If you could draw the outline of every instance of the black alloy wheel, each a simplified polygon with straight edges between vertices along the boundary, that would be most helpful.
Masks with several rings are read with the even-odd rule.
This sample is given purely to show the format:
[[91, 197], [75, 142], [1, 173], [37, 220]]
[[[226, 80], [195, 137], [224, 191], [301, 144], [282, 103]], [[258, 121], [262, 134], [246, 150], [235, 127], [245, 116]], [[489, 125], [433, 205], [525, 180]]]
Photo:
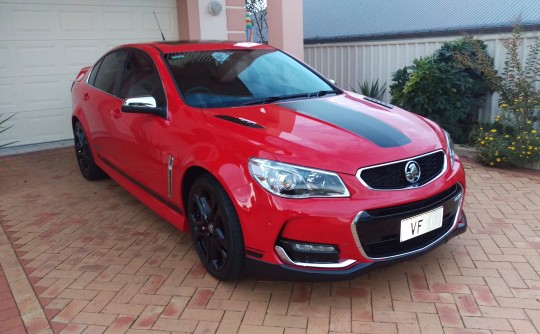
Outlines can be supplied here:
[[211, 275], [220, 280], [234, 280], [240, 278], [243, 272], [244, 258], [244, 246], [242, 232], [236, 212], [232, 203], [228, 196], [217, 180], [209, 174], [205, 174], [196, 180], [190, 190], [187, 212], [194, 244], [198, 255], [203, 265]]
[[74, 140], [76, 156], [78, 164], [80, 170], [82, 175], [88, 180], [96, 180], [104, 178], [107, 176], [95, 163], [92, 154], [91, 149], [84, 131], [80, 122], [76, 122], [74, 126]]

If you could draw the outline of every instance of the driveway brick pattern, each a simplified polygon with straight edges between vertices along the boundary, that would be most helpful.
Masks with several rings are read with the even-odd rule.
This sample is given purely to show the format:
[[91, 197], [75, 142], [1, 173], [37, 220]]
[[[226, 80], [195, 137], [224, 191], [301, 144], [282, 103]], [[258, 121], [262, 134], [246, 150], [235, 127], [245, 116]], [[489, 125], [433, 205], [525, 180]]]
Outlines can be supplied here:
[[188, 235], [178, 232], [111, 180], [87, 182], [80, 176], [71, 148], [0, 158], [0, 333], [328, 333], [538, 333], [540, 329], [540, 178], [539, 172], [487, 169], [467, 160], [468, 188], [466, 210], [470, 230], [428, 254], [369, 273], [352, 281], [305, 283], [278, 282], [248, 277], [236, 282], [219, 282], [208, 275], [199, 263]]

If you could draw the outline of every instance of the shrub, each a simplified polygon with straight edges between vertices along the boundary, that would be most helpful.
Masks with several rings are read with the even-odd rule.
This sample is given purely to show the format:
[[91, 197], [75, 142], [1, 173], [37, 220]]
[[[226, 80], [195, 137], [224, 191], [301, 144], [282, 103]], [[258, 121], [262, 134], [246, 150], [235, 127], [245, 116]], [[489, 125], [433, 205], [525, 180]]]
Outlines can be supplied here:
[[[367, 96], [380, 100], [382, 100], [386, 91], [386, 81], [380, 88], [379, 85], [379, 81], [378, 79], [370, 84], [368, 81], [364, 81], [361, 85], [360, 81], [358, 84], [360, 89], [359, 93], [365, 96]], [[355, 89], [351, 89], [356, 93], [358, 93]]]
[[523, 42], [521, 26], [516, 23], [511, 37], [502, 43], [507, 51], [505, 63], [500, 83], [500, 97], [499, 114], [495, 119], [495, 123], [486, 125], [478, 130], [476, 142], [477, 158], [481, 163], [492, 166], [509, 166], [522, 164], [523, 162], [540, 160], [540, 138], [539, 131], [540, 89], [536, 88], [535, 83], [540, 79], [540, 38], [530, 48], [526, 60], [522, 64], [520, 50]]
[[485, 95], [497, 87], [496, 72], [494, 68], [492, 58], [487, 55], [485, 44], [481, 41], [469, 36], [454, 41], [446, 43], [431, 56], [414, 60], [412, 65], [396, 71], [393, 75], [393, 83], [390, 87], [392, 98], [392, 103], [431, 119], [445, 128], [457, 143], [464, 143], [469, 141], [469, 133], [473, 129], [476, 112], [483, 104]]
[[540, 137], [539, 132], [535, 129], [530, 127], [527, 129], [516, 127], [514, 119], [497, 116], [494, 123], [485, 125], [479, 128], [476, 137], [476, 156], [478, 161], [486, 165], [498, 167], [513, 166], [521, 164], [528, 161], [538, 161], [540, 158]]
[[[4, 117], [4, 115], [2, 114], [0, 114], [0, 134], [8, 130], [12, 127], [12, 125], [8, 126], [5, 125], [11, 118], [15, 116], [14, 114], [8, 117]], [[8, 143], [0, 144], [0, 148], [3, 147], [4, 147], [12, 144], [16, 142], [10, 142]]]

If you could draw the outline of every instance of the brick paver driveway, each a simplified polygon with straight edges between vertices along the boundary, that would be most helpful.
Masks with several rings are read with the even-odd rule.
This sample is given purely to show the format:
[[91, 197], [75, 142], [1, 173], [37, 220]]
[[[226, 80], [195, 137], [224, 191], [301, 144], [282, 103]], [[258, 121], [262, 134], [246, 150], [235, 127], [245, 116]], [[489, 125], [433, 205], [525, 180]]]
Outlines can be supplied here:
[[540, 328], [540, 172], [490, 170], [467, 161], [468, 187], [466, 212], [469, 220], [469, 231], [427, 255], [374, 272], [351, 281], [328, 283], [306, 283], [272, 282], [247, 277], [237, 282], [221, 283], [210, 277], [198, 263], [189, 236], [179, 233], [112, 181], [87, 182], [80, 176], [71, 148], [40, 153], [0, 158], [0, 261], [4, 274], [0, 274], [0, 333], [49, 332], [80, 333], [167, 333], [171, 332], [224, 333], [351, 333], [536, 333]]

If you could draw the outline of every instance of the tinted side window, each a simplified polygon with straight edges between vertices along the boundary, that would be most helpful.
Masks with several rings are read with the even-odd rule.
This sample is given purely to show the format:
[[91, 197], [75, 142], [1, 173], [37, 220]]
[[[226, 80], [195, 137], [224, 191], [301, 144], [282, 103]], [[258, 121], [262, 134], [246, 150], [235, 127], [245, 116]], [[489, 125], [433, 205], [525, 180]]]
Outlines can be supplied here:
[[95, 78], [94, 85], [95, 87], [111, 94], [114, 94], [115, 83], [118, 73], [121, 69], [122, 64], [125, 56], [125, 51], [116, 51], [104, 57], [101, 63], [101, 65]]
[[145, 56], [142, 52], [134, 50], [131, 53], [126, 62], [118, 95], [122, 98], [146, 96], [152, 96], [155, 98], [158, 105], [163, 105], [165, 102], [165, 95], [160, 77], [148, 57]]
[[94, 85], [95, 79], [96, 76], [102, 63], [103, 59], [101, 59], [95, 64], [91, 71], [91, 72], [90, 76], [88, 80], [88, 84], [93, 85]]

